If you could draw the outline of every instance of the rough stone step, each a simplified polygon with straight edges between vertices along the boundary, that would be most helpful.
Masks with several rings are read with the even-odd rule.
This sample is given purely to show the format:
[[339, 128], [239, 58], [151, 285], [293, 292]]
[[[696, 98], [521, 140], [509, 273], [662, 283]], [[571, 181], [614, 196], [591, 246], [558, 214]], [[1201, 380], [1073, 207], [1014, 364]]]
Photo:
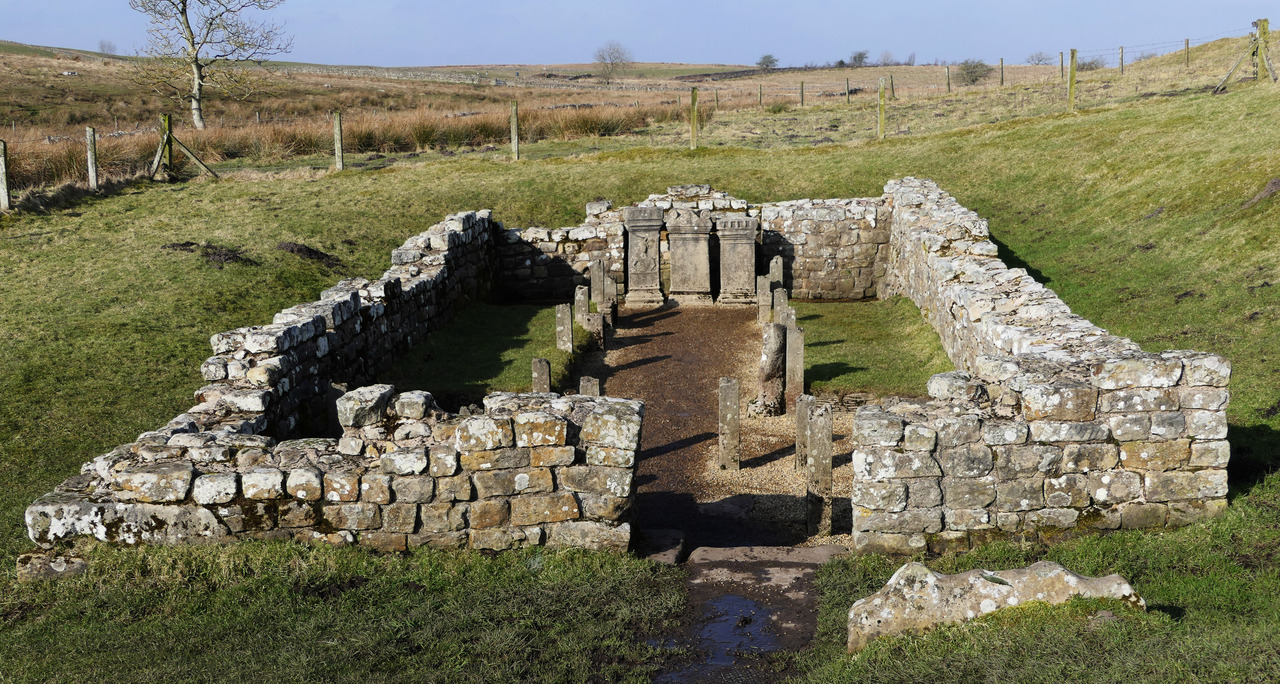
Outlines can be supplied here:
[[832, 559], [850, 553], [846, 547], [837, 545], [828, 545], [817, 547], [744, 546], [740, 547], [701, 547], [692, 551], [687, 559], [689, 564], [705, 563], [754, 562], [820, 565]]
[[637, 544], [637, 554], [655, 562], [673, 565], [684, 561], [687, 555], [687, 551], [684, 531], [669, 529], [647, 529], [640, 532]]

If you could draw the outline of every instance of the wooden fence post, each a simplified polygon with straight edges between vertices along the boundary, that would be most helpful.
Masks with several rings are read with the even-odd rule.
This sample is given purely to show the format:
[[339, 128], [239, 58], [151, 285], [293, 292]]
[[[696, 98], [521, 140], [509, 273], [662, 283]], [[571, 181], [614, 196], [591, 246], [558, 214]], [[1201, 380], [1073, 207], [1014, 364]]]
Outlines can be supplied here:
[[718, 88], [713, 91], [714, 93], [714, 99], [715, 105], [717, 112], [720, 105], [719, 92]]
[[801, 79], [799, 87], [799, 94], [800, 106], [803, 107], [805, 98], [804, 95], [804, 81]]
[[850, 79], [846, 78], [846, 104], [851, 104]]
[[1004, 58], [1000, 58], [999, 60], [1000, 82], [1000, 86], [1005, 86], [1005, 79]]
[[947, 93], [951, 94], [952, 90], [952, 86], [950, 72], [950, 66], [946, 64], [945, 68], [946, 74], [946, 83]]
[[1070, 49], [1070, 66], [1068, 78], [1068, 112], [1075, 112], [1076, 73], [1077, 75], [1077, 49]]
[[261, 125], [261, 120], [260, 111], [255, 111], [255, 124], [257, 125]]
[[1257, 35], [1256, 60], [1258, 67], [1257, 71], [1261, 76], [1264, 72], [1269, 81], [1276, 82], [1277, 78], [1277, 74], [1275, 73], [1269, 60], [1269, 19], [1259, 19], [1255, 24], [1257, 28]]
[[1060, 80], [1065, 80], [1065, 68], [1064, 53], [1060, 50]]
[[896, 99], [896, 91], [894, 83], [894, 77], [891, 73], [888, 78], [889, 80], [889, 93], [890, 99]]
[[698, 112], [697, 107], [698, 91], [696, 87], [691, 87], [691, 110], [690, 115], [691, 135], [690, 150], [697, 150], [698, 120]]
[[1185, 66], [1189, 67], [1190, 60], [1189, 55], [1189, 39], [1184, 39], [1184, 48]]
[[1120, 74], [1124, 76], [1125, 70], [1124, 47], [1120, 45], [1119, 50], [1119, 64]]
[[4, 211], [8, 211], [12, 209], [10, 198], [10, 191], [8, 179], [7, 146], [6, 141], [0, 140], [0, 210]]
[[163, 138], [162, 145], [163, 147], [162, 158], [163, 167], [167, 175], [172, 173], [173, 152], [171, 119], [169, 114], [161, 114], [161, 122]]
[[337, 171], [344, 171], [343, 140], [343, 135], [341, 117], [341, 111], [333, 111], [332, 116], [333, 121], [334, 143], [335, 165]]
[[513, 160], [519, 160], [519, 142], [518, 119], [518, 103], [513, 101], [511, 105], [510, 126], [511, 151]]
[[878, 114], [877, 135], [880, 139], [884, 139], [886, 134], [885, 129], [885, 78], [881, 77], [879, 80], [878, 105]]
[[763, 88], [762, 84], [758, 84], [758, 107], [763, 109]]
[[96, 192], [99, 188], [98, 173], [96, 155], [96, 134], [95, 129], [87, 126], [86, 132], [88, 181], [90, 190]]

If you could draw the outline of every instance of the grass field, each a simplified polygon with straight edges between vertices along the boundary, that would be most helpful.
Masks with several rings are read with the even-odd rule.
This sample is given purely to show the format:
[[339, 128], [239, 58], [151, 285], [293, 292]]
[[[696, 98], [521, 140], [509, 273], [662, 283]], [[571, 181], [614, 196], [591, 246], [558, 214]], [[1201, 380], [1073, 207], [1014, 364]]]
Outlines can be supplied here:
[[[704, 182], [750, 201], [878, 195], [885, 179], [907, 175], [930, 177], [986, 218], [1008, 264], [1028, 268], [1079, 314], [1150, 349], [1190, 348], [1223, 354], [1233, 361], [1231, 508], [1221, 520], [1165, 534], [1127, 533], [1066, 543], [1051, 550], [998, 545], [933, 563], [941, 569], [1018, 564], [1045, 554], [1088, 574], [1122, 571], [1157, 610], [1090, 626], [1094, 605], [1026, 609], [924, 636], [885, 640], [856, 659], [843, 656], [840, 617], [856, 595], [879, 588], [892, 564], [874, 559], [840, 561], [824, 569], [823, 629], [817, 646], [798, 661], [816, 681], [904, 681], [991, 678], [1008, 681], [1242, 681], [1280, 677], [1275, 644], [1280, 643], [1280, 475], [1273, 474], [1280, 449], [1280, 359], [1274, 341], [1280, 308], [1280, 247], [1277, 198], [1243, 206], [1275, 176], [1280, 130], [1265, 124], [1280, 114], [1274, 88], [1242, 86], [1221, 97], [1200, 93], [1126, 101], [1072, 115], [1056, 114], [862, 144], [753, 150], [730, 146], [690, 151], [641, 147], [516, 163], [471, 155], [367, 172], [137, 187], [47, 213], [0, 218], [0, 342], [6, 351], [0, 374], [0, 619], [0, 676], [15, 681], [83, 678], [90, 661], [119, 681], [173, 678], [239, 679], [241, 664], [266, 659], [261, 678], [294, 679], [319, 672], [319, 661], [342, 656], [350, 679], [387, 679], [440, 662], [413, 639], [432, 634], [429, 618], [400, 620], [376, 606], [374, 586], [408, 606], [396, 583], [418, 582], [435, 601], [453, 600], [444, 585], [414, 580], [415, 563], [470, 564], [504, 600], [489, 616], [526, 604], [537, 609], [513, 621], [539, 670], [514, 670], [483, 645], [460, 646], [455, 657], [473, 664], [457, 681], [493, 664], [493, 680], [585, 679], [550, 662], [596, 633], [668, 618], [679, 579], [646, 566], [583, 554], [566, 561], [566, 573], [593, 566], [573, 581], [618, 588], [644, 572], [656, 578], [616, 624], [560, 634], [547, 625], [602, 621], [607, 610], [577, 613], [583, 598], [568, 591], [539, 594], [540, 585], [501, 579], [521, 561], [421, 555], [405, 560], [375, 560], [353, 550], [317, 551], [288, 545], [176, 551], [95, 550], [96, 574], [60, 587], [14, 584], [12, 559], [30, 546], [22, 534], [21, 509], [91, 458], [188, 408], [211, 332], [268, 321], [275, 310], [308, 299], [341, 276], [377, 276], [391, 248], [450, 212], [490, 206], [507, 226], [577, 224], [583, 203], [604, 196], [623, 206], [676, 183]], [[316, 553], [333, 554], [337, 564], [386, 563], [375, 582], [332, 603], [288, 598], [283, 588], [334, 571], [308, 570]], [[186, 239], [239, 247], [256, 262], [216, 268], [193, 255], [160, 248]], [[284, 240], [305, 243], [343, 259], [334, 270], [274, 249]], [[639, 677], [652, 656], [638, 646], [616, 666]], [[73, 653], [59, 660], [78, 634], [91, 641], [92, 661]], [[330, 650], [325, 624], [341, 624], [343, 651]], [[409, 637], [377, 642], [389, 622]], [[209, 670], [182, 670], [185, 661], [208, 663]], [[483, 635], [510, 621], [494, 619]]]

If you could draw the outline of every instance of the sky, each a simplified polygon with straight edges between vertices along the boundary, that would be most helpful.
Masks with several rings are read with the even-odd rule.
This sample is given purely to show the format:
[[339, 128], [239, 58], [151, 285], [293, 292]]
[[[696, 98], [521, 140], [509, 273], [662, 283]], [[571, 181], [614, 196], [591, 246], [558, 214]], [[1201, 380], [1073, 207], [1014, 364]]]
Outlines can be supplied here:
[[[538, 0], [288, 0], [270, 15], [283, 23], [295, 42], [289, 61], [355, 65], [408, 66], [483, 64], [546, 64], [590, 62], [596, 48], [613, 39], [629, 49], [636, 61], [753, 65], [765, 52], [777, 56], [781, 67], [832, 62], [864, 49], [876, 60], [887, 50], [899, 61], [914, 53], [918, 62], [974, 60], [1021, 62], [1034, 52], [1058, 53], [1075, 47], [1085, 53], [1111, 55], [1117, 46], [1126, 45], [1126, 56], [1173, 50], [1183, 40], [1248, 34], [1252, 20], [1263, 17], [1280, 19], [1279, 4], [1254, 0], [1020, 0], [915, 0], [907, 3], [822, 0], [678, 1]], [[96, 50], [100, 40], [112, 41], [121, 54], [131, 54], [145, 45], [147, 21], [123, 0], [0, 0], [0, 39], [39, 45]]]

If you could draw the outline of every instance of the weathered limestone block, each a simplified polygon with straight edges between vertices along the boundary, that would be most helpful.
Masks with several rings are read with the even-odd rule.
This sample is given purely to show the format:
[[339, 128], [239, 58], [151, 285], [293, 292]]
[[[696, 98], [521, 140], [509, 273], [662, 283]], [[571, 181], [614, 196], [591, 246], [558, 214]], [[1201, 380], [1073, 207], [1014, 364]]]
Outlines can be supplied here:
[[860, 554], [911, 555], [925, 551], [927, 547], [926, 537], [922, 534], [895, 534], [879, 532], [862, 532], [855, 530], [852, 534], [853, 547], [852, 552]]
[[325, 500], [333, 502], [349, 502], [358, 500], [359, 488], [359, 472], [326, 472], [324, 478]]
[[992, 450], [987, 446], [980, 444], [966, 444], [961, 446], [939, 449], [937, 453], [937, 460], [941, 467], [943, 474], [949, 477], [972, 478], [985, 476], [992, 470], [993, 464]]
[[511, 511], [510, 516], [512, 524], [524, 526], [578, 519], [581, 514], [577, 501], [572, 493], [565, 493], [516, 497], [510, 500]]
[[236, 473], [207, 473], [195, 479], [192, 489], [192, 500], [198, 505], [211, 505], [227, 503], [231, 501], [236, 497], [237, 491], [238, 477]]
[[924, 631], [938, 625], [959, 623], [1001, 608], [1038, 600], [1053, 603], [1063, 603], [1074, 597], [1111, 598], [1124, 601], [1137, 608], [1145, 609], [1145, 602], [1119, 574], [1093, 579], [1075, 574], [1056, 563], [1042, 561], [1027, 568], [1001, 571], [976, 570], [954, 575], [939, 575], [920, 563], [908, 563], [898, 570], [880, 592], [859, 600], [850, 608], [848, 648], [850, 654], [859, 651], [876, 638], [906, 632]]
[[870, 482], [855, 480], [852, 485], [852, 505], [869, 509], [894, 512], [901, 511], [907, 507], [907, 485], [902, 482]]
[[1163, 502], [1196, 499], [1212, 499], [1225, 497], [1227, 492], [1227, 470], [1211, 469], [1192, 472], [1152, 472], [1145, 475], [1144, 493], [1147, 502]]
[[1228, 465], [1230, 457], [1230, 443], [1226, 441], [1205, 441], [1197, 440], [1191, 444], [1191, 457], [1189, 463], [1190, 467], [1224, 468]]
[[1079, 517], [1079, 511], [1072, 508], [1047, 508], [1028, 512], [1024, 520], [1024, 526], [1029, 529], [1048, 527], [1066, 529], [1074, 527]]
[[1088, 486], [1091, 497], [1098, 503], [1107, 505], [1131, 501], [1142, 495], [1143, 489], [1142, 476], [1138, 473], [1130, 471], [1119, 470], [1115, 471], [1093, 472], [1088, 475]]
[[324, 519], [335, 528], [349, 530], [366, 530], [379, 528], [381, 524], [381, 512], [378, 505], [369, 503], [344, 503], [325, 505], [323, 509]]
[[982, 422], [982, 440], [984, 444], [992, 446], [1024, 444], [1028, 439], [1029, 429], [1025, 422], [1012, 421], [988, 420]]
[[931, 376], [927, 384], [927, 391], [930, 397], [940, 400], [965, 402], [979, 400], [986, 392], [979, 384], [975, 383], [968, 373], [961, 371], [952, 371]]
[[454, 532], [464, 530], [467, 525], [467, 515], [470, 504], [448, 503], [432, 503], [419, 506], [419, 512], [421, 523], [421, 532], [426, 533]]
[[1181, 527], [1215, 517], [1225, 512], [1228, 502], [1224, 499], [1175, 501], [1168, 503], [1168, 516], [1166, 524], [1170, 527]]
[[1177, 384], [1182, 375], [1183, 365], [1181, 361], [1176, 359], [1166, 359], [1152, 355], [1142, 357], [1112, 360], [1093, 365], [1091, 369], [1092, 382], [1101, 389], [1121, 389], [1141, 387], [1156, 388], [1172, 387]]
[[[981, 530], [992, 528], [990, 513], [986, 508], [969, 509], [955, 508], [948, 507], [945, 511], [945, 525], [947, 530], [958, 531]], [[994, 490], [991, 495], [994, 497]]]
[[642, 415], [635, 405], [619, 404], [611, 404], [598, 408], [583, 421], [579, 437], [581, 442], [633, 451], [639, 448], [642, 419]]
[[285, 487], [287, 495], [299, 499], [310, 501], [315, 501], [321, 499], [323, 494], [323, 476], [318, 469], [311, 467], [303, 467], [290, 470], [287, 476]]
[[934, 426], [937, 432], [937, 447], [952, 447], [981, 441], [981, 424], [979, 418], [973, 415], [939, 417], [934, 422]]
[[860, 412], [853, 418], [850, 435], [853, 445], [888, 447], [897, 447], [904, 434], [904, 421], [899, 417], [885, 412]]
[[1121, 511], [1121, 528], [1126, 529], [1142, 529], [1162, 527], [1166, 525], [1168, 514], [1168, 506], [1160, 503], [1130, 503], [1124, 505]]
[[423, 391], [408, 391], [395, 396], [394, 408], [396, 415], [403, 419], [420, 420], [434, 407], [434, 399], [430, 392]]
[[460, 462], [463, 469], [470, 471], [481, 471], [499, 469], [529, 467], [531, 458], [531, 450], [527, 448], [501, 448], [487, 451], [479, 451], [463, 452], [460, 456]]
[[594, 465], [620, 467], [630, 467], [634, 465], [636, 452], [632, 450], [626, 450], [594, 444], [589, 444], [586, 449], [586, 461], [588, 465]]
[[469, 530], [469, 542], [472, 549], [497, 551], [538, 545], [543, 543], [544, 533], [542, 527], [500, 527], [484, 529], [475, 529], [473, 524], [473, 529]]
[[283, 472], [277, 468], [260, 467], [241, 474], [241, 487], [245, 497], [249, 499], [266, 500], [279, 498], [284, 495], [285, 476]]
[[379, 462], [380, 467], [383, 472], [395, 475], [417, 475], [428, 469], [429, 461], [426, 448], [418, 448], [393, 451], [382, 457]]
[[1134, 413], [1132, 414], [1116, 414], [1108, 416], [1107, 421], [1113, 435], [1117, 441], [1135, 441], [1148, 439], [1152, 436], [1151, 413]]
[[383, 521], [382, 530], [387, 533], [410, 534], [416, 533], [418, 517], [418, 505], [409, 503], [397, 503], [382, 507], [382, 513]]
[[557, 480], [560, 486], [573, 492], [590, 493], [624, 498], [630, 496], [633, 476], [630, 469], [614, 468], [595, 466], [573, 466], [558, 469]]
[[1187, 435], [1196, 439], [1213, 440], [1218, 440], [1227, 438], [1228, 428], [1225, 411], [1203, 411], [1193, 410], [1185, 412], [1188, 419], [1186, 427]]
[[1064, 447], [1061, 462], [1061, 471], [1071, 473], [1089, 473], [1093, 471], [1114, 469], [1119, 463], [1119, 451], [1115, 444], [1069, 444]]
[[995, 456], [994, 471], [999, 480], [1009, 480], [1040, 475], [1055, 475], [1060, 468], [1063, 452], [1063, 448], [1046, 445], [1018, 445], [1020, 446], [997, 447], [993, 449]]
[[567, 421], [561, 417], [547, 412], [523, 412], [515, 415], [513, 419], [516, 447], [533, 447], [565, 445], [567, 437]]
[[1037, 442], [1094, 442], [1107, 440], [1110, 436], [1110, 429], [1107, 423], [1103, 421], [1077, 422], [1060, 422], [1043, 420], [1029, 423], [1031, 440]]
[[1183, 439], [1164, 442], [1128, 442], [1120, 445], [1120, 463], [1123, 468], [1134, 470], [1161, 471], [1177, 469], [1187, 465], [1190, 459], [1190, 441]]
[[391, 488], [394, 493], [394, 498], [397, 503], [428, 503], [432, 501], [434, 496], [435, 479], [429, 476], [404, 476], [394, 478], [391, 483]]
[[941, 483], [943, 494], [943, 502], [948, 509], [982, 509], [994, 502], [996, 498], [996, 481], [994, 477], [967, 477], [944, 477]]
[[455, 434], [456, 449], [461, 452], [487, 451], [514, 446], [514, 436], [512, 421], [508, 418], [497, 418], [489, 416], [473, 416], [467, 418], [460, 423]]
[[926, 509], [909, 509], [897, 512], [878, 511], [855, 506], [853, 510], [853, 530], [861, 532], [869, 531], [901, 534], [924, 533], [935, 533], [942, 529], [942, 510], [938, 508]]
[[1179, 406], [1179, 393], [1172, 389], [1138, 388], [1101, 392], [1099, 399], [1099, 410], [1104, 413], [1123, 412], [1144, 412], [1177, 410]]
[[189, 461], [172, 461], [137, 465], [127, 470], [114, 474], [115, 485], [120, 489], [116, 493], [116, 498], [121, 501], [134, 501], [152, 503], [175, 502], [185, 499], [194, 478], [194, 469]]
[[1036, 509], [1044, 507], [1044, 478], [1034, 477], [998, 482], [997, 487], [996, 506], [999, 511], [1007, 512], [1024, 511]]
[[345, 427], [361, 427], [382, 422], [386, 417], [386, 411], [395, 393], [394, 386], [384, 384], [364, 387], [348, 392], [337, 400], [337, 407], [339, 424]]
[[1088, 477], [1080, 474], [1067, 474], [1054, 478], [1046, 478], [1044, 485], [1044, 494], [1046, 506], [1053, 508], [1082, 508], [1090, 504], [1089, 483]]
[[631, 526], [627, 523], [612, 525], [589, 521], [570, 521], [547, 525], [547, 545], [554, 546], [584, 548], [592, 550], [624, 552], [629, 548], [631, 540]]
[[905, 427], [902, 442], [903, 450], [932, 451], [935, 447], [937, 443], [937, 434], [935, 430], [924, 425], [910, 424]]
[[852, 462], [855, 478], [866, 480], [880, 480], [904, 478], [933, 477], [941, 476], [942, 472], [937, 462], [929, 452], [900, 451], [887, 448], [864, 447], [853, 449]]
[[1037, 384], [1026, 387], [1022, 393], [1022, 401], [1025, 418], [1029, 421], [1049, 420], [1054, 421], [1094, 421], [1098, 398], [1098, 390], [1082, 385], [1057, 385]]
[[139, 503], [94, 503], [78, 495], [54, 493], [40, 498], [25, 510], [25, 518], [29, 539], [44, 548], [50, 548], [58, 541], [77, 536], [91, 536], [103, 541], [131, 544], [142, 543], [168, 544], [223, 541], [229, 532], [212, 512], [200, 506], [162, 505]]
[[905, 480], [908, 490], [908, 506], [912, 508], [929, 508], [941, 506], [943, 502], [939, 479], [935, 477]]

